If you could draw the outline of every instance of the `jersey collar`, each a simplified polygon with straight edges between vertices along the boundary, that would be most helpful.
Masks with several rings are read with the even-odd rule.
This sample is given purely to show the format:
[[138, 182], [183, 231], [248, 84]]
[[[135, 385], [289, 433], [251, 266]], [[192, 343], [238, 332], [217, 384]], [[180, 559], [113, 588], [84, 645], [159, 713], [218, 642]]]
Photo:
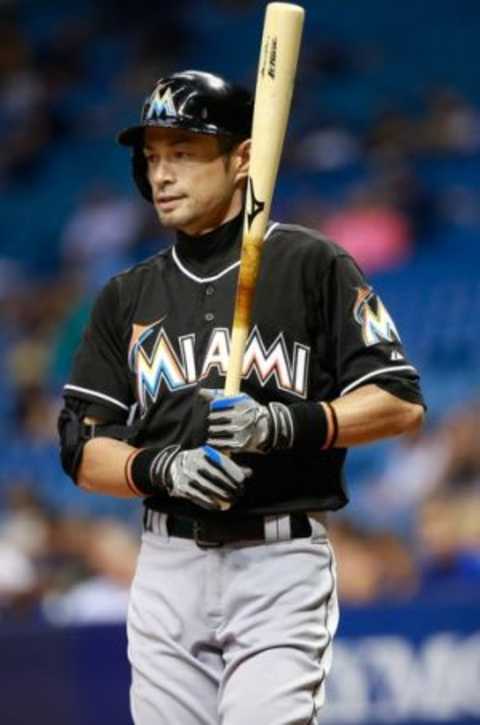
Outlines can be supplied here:
[[182, 232], [177, 232], [177, 239], [173, 252], [174, 258], [181, 269], [202, 280], [217, 276], [239, 263], [241, 244], [241, 236], [243, 217], [243, 211], [238, 216], [222, 225], [216, 229], [204, 235], [197, 237], [192, 237]]

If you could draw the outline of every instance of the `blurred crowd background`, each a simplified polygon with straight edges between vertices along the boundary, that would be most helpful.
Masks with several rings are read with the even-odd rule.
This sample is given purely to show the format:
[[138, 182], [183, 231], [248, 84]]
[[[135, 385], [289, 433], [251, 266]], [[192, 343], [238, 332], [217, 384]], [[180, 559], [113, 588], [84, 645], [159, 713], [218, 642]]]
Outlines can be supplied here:
[[[360, 263], [394, 317], [410, 357], [421, 373], [429, 411], [425, 428], [418, 436], [360, 449], [350, 454], [349, 475], [352, 504], [332, 519], [332, 538], [339, 562], [341, 601], [352, 604], [450, 597], [471, 599], [480, 595], [480, 95], [477, 52], [480, 23], [479, 0], [410, 0], [393, 4], [380, 0], [346, 3], [306, 1], [307, 21], [289, 133], [274, 208], [274, 219], [313, 226], [346, 247]], [[0, 437], [0, 622], [35, 621], [58, 623], [123, 619], [138, 547], [142, 506], [79, 492], [60, 470], [56, 429], [61, 389], [96, 292], [108, 277], [171, 243], [131, 182], [128, 154], [114, 143], [115, 132], [137, 119], [144, 96], [159, 76], [190, 67], [219, 72], [253, 88], [264, 3], [244, 0], [177, 0], [171, 4], [133, 0], [66, 3], [43, 0], [4, 0], [0, 5]]]

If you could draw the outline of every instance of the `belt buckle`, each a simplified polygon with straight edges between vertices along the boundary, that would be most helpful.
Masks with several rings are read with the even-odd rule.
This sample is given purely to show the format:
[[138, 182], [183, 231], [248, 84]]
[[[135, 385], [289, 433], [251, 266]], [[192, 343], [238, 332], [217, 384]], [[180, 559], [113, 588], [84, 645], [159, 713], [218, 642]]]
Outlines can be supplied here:
[[198, 521], [193, 521], [193, 534], [194, 540], [197, 546], [202, 549], [219, 548], [223, 546], [223, 542], [219, 541], [212, 541], [206, 540], [201, 538], [202, 534], [201, 531], [202, 527], [202, 523]]

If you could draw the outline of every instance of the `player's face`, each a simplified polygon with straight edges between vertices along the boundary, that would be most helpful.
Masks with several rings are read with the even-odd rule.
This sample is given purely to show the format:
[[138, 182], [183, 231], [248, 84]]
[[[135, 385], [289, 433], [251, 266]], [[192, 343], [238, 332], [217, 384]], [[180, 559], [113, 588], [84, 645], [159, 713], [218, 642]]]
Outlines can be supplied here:
[[237, 215], [241, 210], [243, 202], [242, 186], [248, 167], [248, 142], [244, 143], [230, 155], [221, 154], [217, 137], [177, 129], [147, 128], [145, 132], [145, 146], [143, 151], [147, 161], [147, 172], [152, 191], [155, 208], [162, 225], [180, 230], [193, 236], [208, 232]]

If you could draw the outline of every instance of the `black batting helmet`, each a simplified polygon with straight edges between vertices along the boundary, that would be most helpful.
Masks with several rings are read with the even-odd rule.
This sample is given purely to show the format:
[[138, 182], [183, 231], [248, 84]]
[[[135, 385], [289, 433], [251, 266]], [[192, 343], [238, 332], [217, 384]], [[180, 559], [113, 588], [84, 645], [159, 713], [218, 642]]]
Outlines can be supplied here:
[[251, 94], [244, 88], [234, 85], [222, 77], [205, 72], [190, 70], [177, 73], [157, 81], [153, 90], [144, 103], [139, 124], [121, 131], [118, 136], [118, 142], [133, 149], [132, 159], [134, 179], [141, 193], [148, 201], [152, 202], [152, 192], [147, 176], [147, 166], [142, 150], [145, 129], [149, 127], [178, 128], [202, 134], [228, 136], [240, 141], [249, 137], [251, 132], [253, 101]]

